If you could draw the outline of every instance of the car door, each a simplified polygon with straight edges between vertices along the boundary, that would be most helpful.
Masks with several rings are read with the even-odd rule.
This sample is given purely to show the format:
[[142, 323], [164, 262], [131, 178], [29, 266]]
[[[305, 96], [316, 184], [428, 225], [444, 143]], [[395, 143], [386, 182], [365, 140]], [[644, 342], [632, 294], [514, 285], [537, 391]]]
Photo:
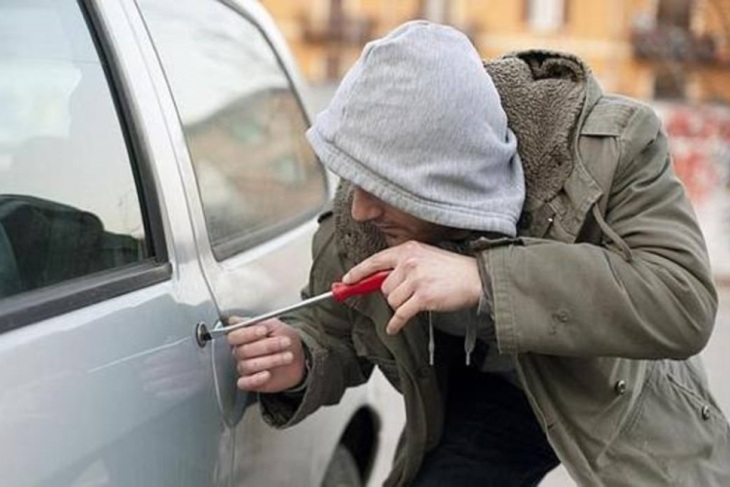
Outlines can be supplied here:
[[[289, 79], [269, 41], [256, 23], [225, 3], [207, 0], [138, 0], [139, 8], [165, 73], [187, 148], [178, 154], [188, 193], [202, 267], [222, 315], [253, 314], [295, 301], [307, 275], [310, 239], [314, 227], [313, 220], [327, 199], [327, 186], [323, 170], [304, 138], [307, 123]], [[218, 388], [225, 417], [230, 425], [240, 418], [244, 401], [236, 403], [235, 382], [229, 350], [224, 339], [212, 343], [218, 369]]]
[[117, 1], [79, 2], [71, 0], [10, 0], [0, 3], [0, 97], [3, 107], [0, 125], [0, 379], [0, 471], [3, 485], [22, 486], [108, 485], [119, 486], [179, 486], [228, 485], [233, 438], [221, 418], [212, 381], [210, 354], [198, 347], [190, 332], [197, 322], [213, 323], [218, 314], [201, 272], [180, 177], [154, 89], [133, 31]]
[[[257, 2], [220, 2], [212, 0], [136, 0], [166, 77], [176, 107], [171, 126], [180, 121], [186, 148], [179, 147], [178, 157], [186, 185], [202, 268], [222, 316], [239, 315], [250, 316], [296, 302], [302, 286], [306, 283], [310, 259], [309, 250], [316, 217], [328, 198], [327, 177], [304, 137], [308, 122], [298, 98], [283, 49]], [[234, 482], [255, 485], [316, 485], [321, 480], [329, 460], [350, 418], [355, 415], [356, 400], [317, 414], [298, 427], [282, 432], [266, 427], [257, 408], [246, 408], [256, 397], [236, 390], [234, 363], [227, 343], [222, 338], [204, 346], [213, 356], [216, 386], [225, 420], [235, 431]], [[308, 448], [316, 434], [319, 448]]]

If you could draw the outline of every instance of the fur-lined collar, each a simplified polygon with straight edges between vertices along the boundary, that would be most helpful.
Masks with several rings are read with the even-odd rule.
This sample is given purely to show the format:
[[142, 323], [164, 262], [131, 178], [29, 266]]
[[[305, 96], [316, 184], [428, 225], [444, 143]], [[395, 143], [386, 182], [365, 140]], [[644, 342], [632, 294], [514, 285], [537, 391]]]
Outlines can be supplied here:
[[586, 82], [590, 75], [589, 69], [578, 57], [541, 50], [532, 50], [507, 55], [484, 63], [485, 68], [492, 78], [500, 95], [503, 108], [507, 114], [510, 127], [518, 138], [518, 149], [524, 170], [527, 198], [539, 201], [548, 201], [556, 195], [573, 169], [574, 160], [572, 140], [576, 137], [575, 131], [586, 95]]

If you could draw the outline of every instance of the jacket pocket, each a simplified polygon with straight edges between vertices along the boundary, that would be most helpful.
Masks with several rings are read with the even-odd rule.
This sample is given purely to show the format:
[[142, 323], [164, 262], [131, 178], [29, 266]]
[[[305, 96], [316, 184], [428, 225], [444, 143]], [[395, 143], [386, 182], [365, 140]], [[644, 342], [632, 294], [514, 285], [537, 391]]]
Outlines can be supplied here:
[[632, 479], [633, 485], [717, 485], [710, 479], [721, 470], [728, 471], [727, 462], [730, 452], [727, 421], [711, 399], [708, 393], [687, 369], [688, 365], [683, 362], [660, 361], [655, 363], [635, 404], [634, 412], [616, 438], [606, 455], [610, 463], [604, 471], [604, 478], [610, 479], [617, 475], [625, 480]]

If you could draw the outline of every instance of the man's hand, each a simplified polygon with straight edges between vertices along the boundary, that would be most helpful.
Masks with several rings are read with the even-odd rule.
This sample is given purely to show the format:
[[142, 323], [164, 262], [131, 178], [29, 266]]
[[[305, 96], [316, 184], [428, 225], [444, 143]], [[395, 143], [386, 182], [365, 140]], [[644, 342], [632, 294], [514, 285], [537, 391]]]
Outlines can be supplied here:
[[384, 250], [370, 257], [351, 269], [343, 278], [343, 283], [352, 284], [380, 270], [393, 269], [389, 277], [385, 280], [381, 289], [395, 313], [385, 329], [390, 334], [396, 334], [413, 316], [422, 311], [452, 311], [477, 306], [482, 290], [482, 286], [475, 258], [454, 253], [414, 241], [409, 242]]
[[[232, 331], [227, 336], [228, 342], [233, 348], [232, 352], [237, 362], [237, 370], [241, 377], [237, 380], [237, 386], [243, 390], [267, 393], [279, 392], [295, 386], [303, 380], [305, 371], [305, 360], [301, 339], [294, 329], [277, 319], [269, 319], [258, 324]], [[233, 316], [228, 322], [234, 324], [244, 320]]]

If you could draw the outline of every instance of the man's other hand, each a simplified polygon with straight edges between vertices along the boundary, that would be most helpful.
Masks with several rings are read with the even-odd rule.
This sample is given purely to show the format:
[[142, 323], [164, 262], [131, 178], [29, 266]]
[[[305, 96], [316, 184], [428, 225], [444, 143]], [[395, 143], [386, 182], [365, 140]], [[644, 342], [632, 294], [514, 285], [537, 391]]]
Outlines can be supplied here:
[[[303, 380], [305, 372], [305, 359], [301, 339], [295, 330], [278, 319], [270, 319], [257, 324], [230, 332], [227, 337], [236, 361], [236, 366], [240, 377], [237, 381], [237, 385], [241, 390], [269, 393], [280, 392], [298, 385]], [[233, 317], [228, 320], [229, 325], [245, 321], [241, 318]]]

